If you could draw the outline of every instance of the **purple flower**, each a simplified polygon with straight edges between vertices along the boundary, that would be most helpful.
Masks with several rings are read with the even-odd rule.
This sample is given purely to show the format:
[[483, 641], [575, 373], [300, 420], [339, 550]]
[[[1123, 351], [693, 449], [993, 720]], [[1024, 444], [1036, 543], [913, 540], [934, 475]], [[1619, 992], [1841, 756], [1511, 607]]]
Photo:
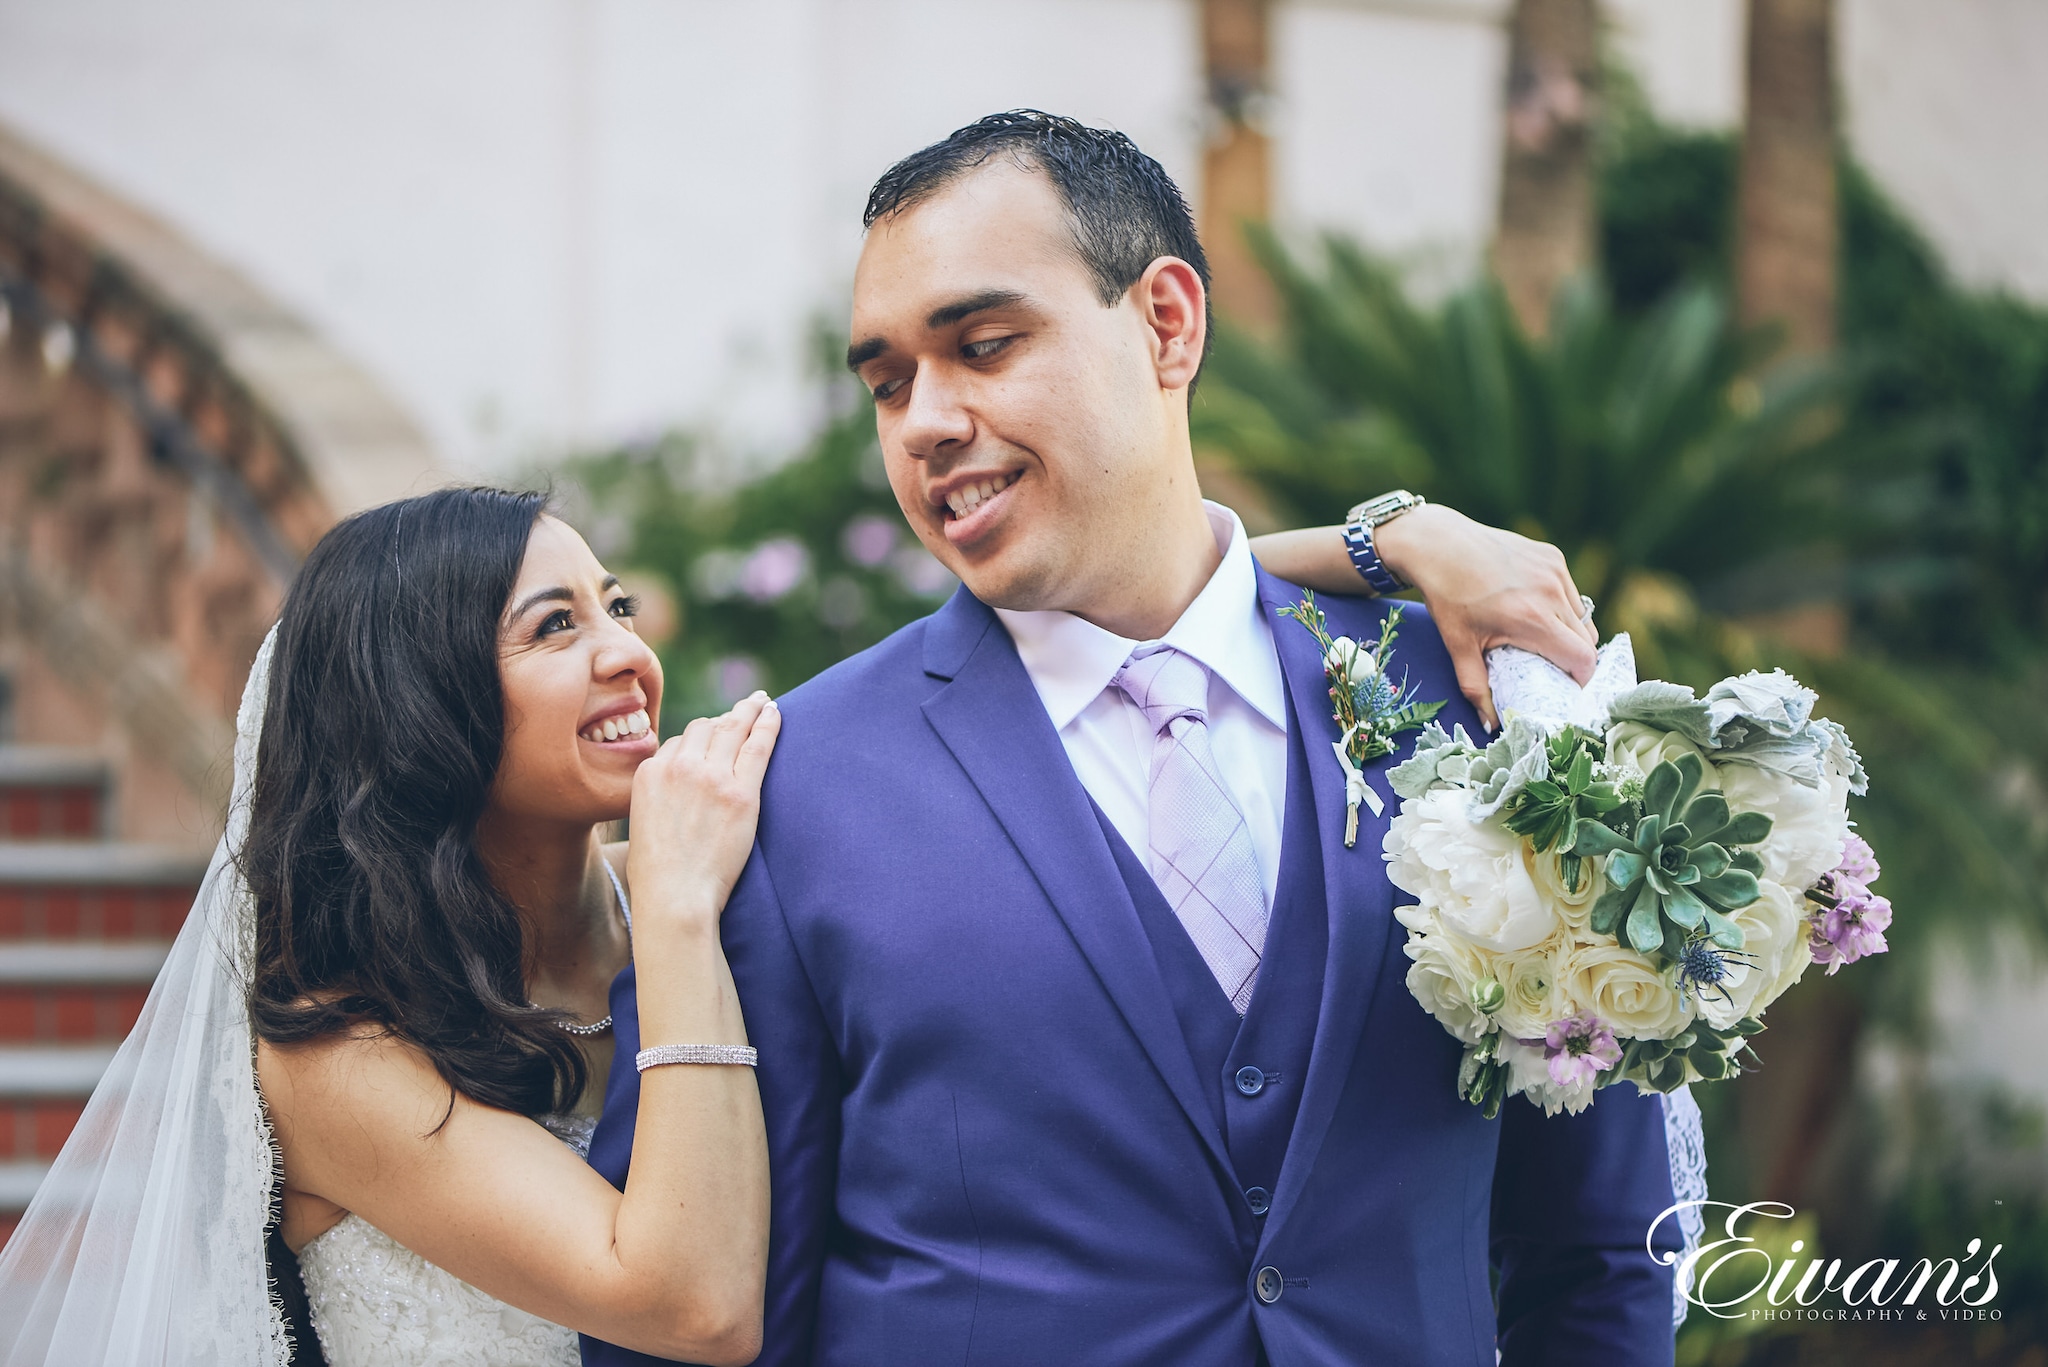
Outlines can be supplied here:
[[1860, 836], [1851, 832], [1845, 839], [1843, 852], [1839, 866], [1834, 872], [1836, 876], [1849, 879], [1865, 887], [1875, 882], [1880, 874], [1880, 868], [1872, 847]]
[[1862, 884], [1839, 873], [1830, 876], [1833, 904], [1825, 905], [1811, 920], [1809, 947], [1814, 962], [1827, 964], [1830, 977], [1844, 965], [1868, 956], [1889, 951], [1883, 931], [1891, 924], [1892, 907], [1887, 898], [1873, 894]]
[[755, 601], [765, 603], [781, 598], [797, 586], [809, 571], [809, 554], [803, 544], [792, 538], [778, 537], [762, 543], [749, 553], [739, 568], [736, 586], [742, 594]]
[[1611, 1068], [1621, 1058], [1621, 1051], [1610, 1029], [1595, 1016], [1589, 1014], [1564, 1018], [1552, 1023], [1546, 1032], [1544, 1048], [1551, 1080], [1558, 1086], [1568, 1088], [1591, 1082], [1597, 1074]]
[[872, 569], [886, 562], [898, 541], [898, 524], [875, 514], [861, 514], [850, 520], [842, 531], [841, 546], [847, 558], [858, 565]]

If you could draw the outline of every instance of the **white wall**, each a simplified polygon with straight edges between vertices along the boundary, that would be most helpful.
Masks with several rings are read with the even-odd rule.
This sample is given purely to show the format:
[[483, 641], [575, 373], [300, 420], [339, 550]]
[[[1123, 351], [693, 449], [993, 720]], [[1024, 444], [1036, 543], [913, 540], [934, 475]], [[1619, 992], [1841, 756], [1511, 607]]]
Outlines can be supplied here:
[[[1193, 0], [302, 0], [0, 0], [0, 119], [156, 211], [307, 316], [399, 396], [455, 464], [477, 469], [685, 422], [713, 427], [743, 451], [781, 448], [809, 428], [808, 327], [843, 310], [867, 185], [893, 159], [988, 111], [1029, 103], [1126, 129], [1196, 195], [1204, 120]], [[1339, 228], [1447, 280], [1479, 260], [1495, 208], [1505, 0], [1286, 0], [1275, 23], [1276, 210], [1294, 228]], [[2048, 48], [2048, 4], [2032, 0], [1841, 0], [1848, 123], [1859, 150], [1970, 278], [2048, 294]], [[1621, 43], [1667, 117], [1714, 126], [1740, 117], [1742, 0], [1607, 0]]]
[[1193, 11], [1179, 0], [1044, 0], [998, 7], [932, 0], [318, 0], [287, 6], [260, 0], [0, 0], [0, 118], [159, 213], [303, 312], [381, 377], [458, 463], [485, 468], [569, 442], [616, 438], [686, 420], [721, 426], [743, 445], [776, 447], [809, 427], [804, 346], [812, 317], [842, 307], [868, 184], [893, 159], [993, 109], [1031, 103], [1124, 127], [1190, 185], [1198, 162], [1200, 93]]
[[1277, 215], [1300, 230], [1336, 229], [1360, 234], [1375, 248], [1401, 259], [1431, 284], [1464, 275], [1477, 265], [1491, 234], [1498, 194], [1499, 122], [1505, 80], [1506, 40], [1494, 14], [1503, 7], [1450, 4], [1371, 5], [1326, 2], [1282, 6], [1275, 24], [1275, 195]]

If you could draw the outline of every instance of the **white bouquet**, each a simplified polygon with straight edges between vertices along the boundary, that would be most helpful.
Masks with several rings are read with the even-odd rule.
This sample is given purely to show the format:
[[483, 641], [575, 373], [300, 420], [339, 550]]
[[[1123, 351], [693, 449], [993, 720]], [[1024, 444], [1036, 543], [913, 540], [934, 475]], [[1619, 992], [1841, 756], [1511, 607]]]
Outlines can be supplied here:
[[1508, 1094], [1523, 1093], [1550, 1113], [1583, 1111], [1598, 1087], [1624, 1079], [1658, 1093], [1736, 1073], [1765, 1010], [1816, 961], [1829, 969], [1882, 950], [1891, 906], [1867, 890], [1879, 870], [1868, 846], [1852, 833], [1846, 800], [1865, 791], [1864, 771], [1841, 726], [1811, 715], [1816, 695], [1780, 670], [1725, 679], [1700, 697], [1680, 684], [1635, 681], [1632, 648], [1624, 635], [1603, 648], [1594, 682], [1584, 690], [1537, 657], [1504, 649], [1489, 658], [1504, 730], [1487, 746], [1431, 722], [1389, 780], [1402, 803], [1383, 844], [1393, 883], [1416, 899], [1395, 913], [1408, 931], [1409, 987], [1420, 1003], [1466, 1046], [1458, 1087], [1491, 1117]]

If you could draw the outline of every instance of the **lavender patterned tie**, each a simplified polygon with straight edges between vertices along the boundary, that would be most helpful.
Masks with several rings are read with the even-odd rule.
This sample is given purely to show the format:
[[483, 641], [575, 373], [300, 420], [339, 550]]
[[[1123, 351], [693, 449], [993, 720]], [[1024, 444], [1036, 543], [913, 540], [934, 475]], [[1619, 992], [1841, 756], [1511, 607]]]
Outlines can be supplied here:
[[1111, 682], [1143, 711], [1155, 735], [1150, 774], [1149, 827], [1150, 865], [1157, 884], [1240, 1016], [1251, 1001], [1268, 924], [1264, 882], [1246, 821], [1221, 780], [1207, 730], [1208, 671], [1199, 661], [1169, 647], [1153, 646], [1135, 650]]

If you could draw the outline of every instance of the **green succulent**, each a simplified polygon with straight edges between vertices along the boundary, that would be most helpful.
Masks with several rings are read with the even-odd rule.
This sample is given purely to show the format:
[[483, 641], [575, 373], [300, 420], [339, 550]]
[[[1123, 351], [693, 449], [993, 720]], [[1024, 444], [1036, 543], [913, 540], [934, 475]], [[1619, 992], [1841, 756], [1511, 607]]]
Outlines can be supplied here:
[[1634, 1039], [1625, 1042], [1619, 1064], [1601, 1076], [1599, 1086], [1628, 1079], [1658, 1092], [1669, 1092], [1691, 1081], [1722, 1079], [1743, 1072], [1742, 1055], [1756, 1056], [1748, 1041], [1765, 1028], [1761, 1021], [1749, 1016], [1719, 1030], [1703, 1020], [1693, 1021], [1683, 1033], [1670, 1040]]
[[1733, 814], [1720, 792], [1698, 792], [1705, 766], [1697, 754], [1660, 763], [1645, 779], [1642, 814], [1629, 834], [1597, 821], [1581, 821], [1571, 853], [1580, 857], [1608, 855], [1605, 871], [1610, 887], [1595, 904], [1590, 919], [1595, 934], [1613, 934], [1625, 920], [1627, 942], [1639, 952], [1676, 961], [1688, 935], [1701, 928], [1721, 949], [1740, 950], [1744, 933], [1727, 915], [1758, 900], [1762, 862], [1753, 852], [1731, 849], [1764, 841], [1772, 829], [1772, 818], [1762, 813]]

